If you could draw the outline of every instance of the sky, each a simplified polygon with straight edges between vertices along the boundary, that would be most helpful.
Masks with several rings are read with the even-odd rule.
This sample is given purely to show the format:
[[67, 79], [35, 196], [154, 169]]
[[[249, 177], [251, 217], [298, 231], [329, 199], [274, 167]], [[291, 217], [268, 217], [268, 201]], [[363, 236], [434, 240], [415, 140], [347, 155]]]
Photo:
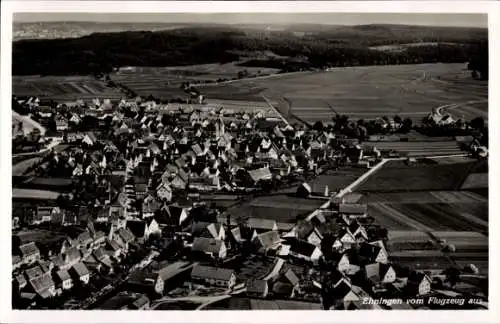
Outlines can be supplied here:
[[487, 14], [451, 14], [439, 13], [435, 14], [417, 13], [204, 13], [200, 14], [186, 13], [114, 13], [110, 14], [98, 13], [14, 13], [14, 22], [59, 22], [63, 21], [80, 22], [119, 22], [142, 23], [196, 23], [241, 24], [320, 24], [343, 25], [378, 24], [397, 24], [439, 26], [474, 27], [488, 27]]

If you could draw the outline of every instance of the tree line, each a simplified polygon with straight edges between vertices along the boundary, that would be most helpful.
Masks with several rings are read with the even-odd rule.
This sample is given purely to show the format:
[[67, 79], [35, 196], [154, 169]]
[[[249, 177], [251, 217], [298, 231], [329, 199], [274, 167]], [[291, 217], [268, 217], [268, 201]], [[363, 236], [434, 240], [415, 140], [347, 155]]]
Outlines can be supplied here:
[[[73, 39], [23, 40], [13, 43], [13, 75], [39, 74], [44, 75], [61, 75], [110, 73], [115, 68], [123, 66], [175, 66], [214, 63], [223, 63], [246, 60], [248, 66], [272, 67], [287, 71], [338, 66], [405, 64], [444, 62], [472, 62], [471, 67], [487, 64], [484, 58], [484, 48], [487, 48], [487, 31], [482, 29], [467, 33], [463, 32], [437, 31], [433, 33], [429, 26], [419, 39], [401, 32], [395, 32], [402, 27], [385, 26], [383, 31], [396, 30], [392, 32], [382, 33], [380, 27], [374, 26], [349, 32], [345, 30], [311, 33], [301, 38], [290, 32], [247, 32], [233, 28], [194, 28], [152, 32], [136, 32], [100, 33]], [[401, 44], [419, 41], [421, 44], [398, 51], [382, 51], [369, 47], [381, 44]], [[273, 53], [279, 57], [267, 55], [255, 57], [256, 53]], [[418, 30], [407, 29], [416, 35], [420, 35]], [[424, 41], [435, 41], [439, 44], [421, 43]]]

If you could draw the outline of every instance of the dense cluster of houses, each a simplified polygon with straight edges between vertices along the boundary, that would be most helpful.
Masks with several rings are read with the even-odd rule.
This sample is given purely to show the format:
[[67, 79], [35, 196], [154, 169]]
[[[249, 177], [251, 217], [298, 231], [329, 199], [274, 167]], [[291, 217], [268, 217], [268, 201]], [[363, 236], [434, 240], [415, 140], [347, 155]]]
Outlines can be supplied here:
[[[367, 168], [380, 159], [380, 151], [363, 149], [356, 140], [337, 135], [327, 129], [319, 131], [296, 128], [265, 118], [259, 113], [234, 113], [182, 106], [177, 110], [162, 111], [154, 103], [123, 100], [117, 107], [108, 102], [93, 101], [91, 112], [79, 112], [80, 105], [64, 106], [64, 112], [37, 107], [40, 118], [55, 118], [63, 144], [61, 149], [55, 148], [34, 167], [33, 174], [21, 184], [27, 188], [56, 190], [63, 193], [58, 200], [32, 209], [19, 223], [25, 226], [75, 227], [79, 229], [76, 234], [66, 236], [54, 243], [28, 241], [19, 245], [13, 256], [13, 280], [22, 298], [29, 300], [49, 299], [75, 287], [88, 284], [94, 274], [113, 275], [130, 253], [142, 248], [164, 250], [174, 241], [179, 243], [176, 253], [184, 256], [182, 261], [145, 267], [128, 277], [126, 288], [132, 294], [143, 294], [118, 307], [147, 308], [151, 300], [162, 296], [185, 282], [230, 292], [242, 282], [248, 297], [308, 300], [335, 309], [364, 308], [362, 301], [365, 296], [416, 296], [429, 294], [431, 279], [422, 273], [399, 274], [389, 262], [383, 236], [367, 231], [364, 220], [367, 216], [367, 207], [359, 194], [330, 200], [327, 188], [324, 195], [329, 204], [312, 213], [312, 217], [296, 224], [258, 218], [236, 219], [204, 203], [199, 197], [204, 193], [222, 192], [242, 195], [279, 185], [291, 178], [317, 174], [326, 166], [352, 164]], [[227, 267], [227, 261], [239, 256], [272, 260], [265, 274], [243, 278], [235, 267]], [[306, 198], [313, 194], [310, 185], [304, 183], [298, 187], [297, 195]], [[96, 129], [79, 132], [79, 125], [90, 122]]]

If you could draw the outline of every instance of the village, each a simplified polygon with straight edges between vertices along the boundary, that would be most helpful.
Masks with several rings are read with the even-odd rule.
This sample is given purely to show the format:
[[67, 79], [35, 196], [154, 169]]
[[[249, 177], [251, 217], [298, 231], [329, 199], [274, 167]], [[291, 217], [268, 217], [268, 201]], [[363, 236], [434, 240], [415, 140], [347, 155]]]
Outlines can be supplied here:
[[[363, 144], [356, 138], [338, 133], [332, 124], [310, 127], [294, 125], [260, 110], [235, 111], [204, 105], [202, 100], [188, 104], [164, 104], [138, 97], [114, 102], [96, 99], [91, 102], [49, 103], [45, 105], [35, 98], [15, 98], [18, 105], [29, 112], [28, 118], [39, 126], [26, 134], [21, 125], [13, 126], [14, 159], [28, 158], [31, 162], [13, 177], [13, 308], [44, 309], [186, 309], [446, 309], [446, 303], [372, 303], [365, 300], [464, 298], [475, 302], [461, 307], [479, 308], [488, 303], [484, 293], [453, 289], [459, 275], [453, 267], [434, 273], [404, 267], [392, 262], [387, 246], [387, 229], [373, 222], [364, 194], [356, 191], [356, 187], [388, 160], [400, 160], [410, 166], [417, 159]], [[270, 214], [265, 217], [248, 212], [238, 215], [230, 213], [234, 208], [253, 199], [283, 195], [282, 204], [293, 206], [302, 200], [312, 207], [285, 219]], [[340, 172], [358, 168], [355, 180], [345, 185], [318, 185], [314, 180], [326, 173]], [[469, 135], [464, 152], [478, 158], [486, 156], [486, 148]], [[392, 119], [381, 122], [384, 128], [399, 129], [403, 123]], [[450, 116], [443, 117], [435, 110], [430, 117], [445, 125]]]

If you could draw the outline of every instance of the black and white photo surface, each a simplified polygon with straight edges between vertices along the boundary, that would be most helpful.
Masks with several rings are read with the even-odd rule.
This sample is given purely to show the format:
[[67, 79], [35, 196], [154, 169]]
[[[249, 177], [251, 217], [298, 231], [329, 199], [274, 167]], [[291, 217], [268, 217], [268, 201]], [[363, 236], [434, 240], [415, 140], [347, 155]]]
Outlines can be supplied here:
[[488, 15], [475, 13], [145, 13], [17, 12], [12, 19], [11, 133], [12, 179], [11, 232], [11, 306], [16, 310], [488, 310], [489, 297], [489, 212]]

